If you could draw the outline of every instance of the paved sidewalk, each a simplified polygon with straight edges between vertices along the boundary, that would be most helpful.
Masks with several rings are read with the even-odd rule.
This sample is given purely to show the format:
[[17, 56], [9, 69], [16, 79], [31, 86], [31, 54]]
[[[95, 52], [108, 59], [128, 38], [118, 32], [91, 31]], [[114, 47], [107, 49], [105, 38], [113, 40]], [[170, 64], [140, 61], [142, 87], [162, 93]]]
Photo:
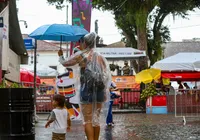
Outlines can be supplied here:
[[[187, 124], [183, 126], [182, 118], [175, 118], [174, 115], [148, 115], [140, 113], [138, 114], [114, 114], [114, 119], [115, 125], [114, 127], [110, 127], [104, 126], [106, 125], [102, 123], [101, 128], [101, 135], [100, 140], [199, 140], [200, 138], [200, 118], [187, 118]], [[71, 131], [67, 134], [67, 140], [84, 140], [85, 138], [84, 130], [81, 121], [72, 121], [72, 127]], [[40, 122], [36, 124], [36, 140], [50, 140], [51, 136], [51, 128], [45, 129], [44, 126], [46, 121], [45, 120], [41, 120]], [[46, 116], [40, 117], [42, 116], [39, 117], [45, 119]]]

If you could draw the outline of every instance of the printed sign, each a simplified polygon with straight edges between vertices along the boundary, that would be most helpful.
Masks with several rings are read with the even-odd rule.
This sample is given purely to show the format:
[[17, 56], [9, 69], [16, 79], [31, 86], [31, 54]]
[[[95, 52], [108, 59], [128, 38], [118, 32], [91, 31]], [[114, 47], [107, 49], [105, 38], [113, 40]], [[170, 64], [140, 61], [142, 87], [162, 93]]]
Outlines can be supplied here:
[[29, 38], [28, 39], [24, 39], [24, 44], [27, 50], [29, 50], [34, 49], [35, 45], [35, 43], [33, 39]]
[[135, 76], [112, 76], [112, 80], [116, 83], [117, 88], [123, 89], [138, 88], [139, 89], [140, 88], [140, 84], [137, 84], [135, 81]]
[[3, 28], [4, 26], [3, 22], [4, 23], [3, 21], [3, 17], [0, 17], [0, 28]]
[[133, 58], [146, 56], [145, 51], [141, 51], [136, 49], [130, 48], [96, 48], [97, 52], [104, 56], [106, 58]]

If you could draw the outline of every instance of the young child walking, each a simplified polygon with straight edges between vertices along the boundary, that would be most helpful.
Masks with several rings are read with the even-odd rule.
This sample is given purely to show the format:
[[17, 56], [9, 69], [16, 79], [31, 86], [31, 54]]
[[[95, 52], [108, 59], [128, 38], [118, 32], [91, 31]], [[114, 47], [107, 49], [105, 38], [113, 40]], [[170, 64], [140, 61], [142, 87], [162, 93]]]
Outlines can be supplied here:
[[65, 140], [66, 134], [67, 130], [69, 130], [71, 124], [69, 123], [70, 121], [69, 115], [65, 107], [65, 97], [63, 95], [57, 94], [53, 97], [53, 104], [54, 108], [51, 113], [48, 121], [47, 122], [45, 126], [45, 128], [48, 128], [52, 122], [53, 124], [53, 129], [52, 136], [52, 140]]

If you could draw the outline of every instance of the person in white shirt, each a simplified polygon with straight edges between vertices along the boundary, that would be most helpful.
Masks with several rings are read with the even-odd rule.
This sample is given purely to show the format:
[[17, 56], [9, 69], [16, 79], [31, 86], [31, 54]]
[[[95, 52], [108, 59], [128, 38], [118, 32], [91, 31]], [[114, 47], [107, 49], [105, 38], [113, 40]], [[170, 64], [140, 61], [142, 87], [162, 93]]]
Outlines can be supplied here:
[[64, 106], [65, 106], [65, 97], [63, 95], [57, 94], [55, 96], [54, 94], [53, 101], [53, 106], [55, 107], [52, 111], [48, 121], [47, 122], [45, 126], [45, 128], [48, 128], [52, 122], [53, 124], [53, 129], [54, 127], [52, 134], [52, 140], [65, 140], [66, 137], [65, 137], [67, 130], [70, 130], [70, 125], [72, 125], [68, 122], [70, 122], [70, 119], [67, 111]]

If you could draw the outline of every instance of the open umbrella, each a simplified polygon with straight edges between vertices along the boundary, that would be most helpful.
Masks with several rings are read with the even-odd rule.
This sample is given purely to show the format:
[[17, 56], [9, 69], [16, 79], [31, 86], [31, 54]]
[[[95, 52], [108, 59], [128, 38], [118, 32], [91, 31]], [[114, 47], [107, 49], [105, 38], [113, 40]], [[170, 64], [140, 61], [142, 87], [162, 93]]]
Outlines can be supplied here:
[[[37, 64], [37, 72], [36, 70], [37, 76], [43, 77], [41, 76], [56, 76], [57, 75], [57, 71], [54, 69], [49, 67], [49, 66], [38, 63]], [[32, 72], [34, 72], [34, 65], [32, 64], [28, 64], [30, 65], [20, 65], [20, 68], [24, 68]]]
[[[20, 68], [20, 81], [26, 83], [33, 83], [34, 81], [34, 73], [26, 69], [22, 68]], [[37, 76], [36, 78], [37, 84], [40, 84], [40, 78]]]
[[47, 24], [49, 25], [44, 25], [39, 27], [28, 36], [31, 37], [37, 40], [46, 40], [61, 41], [71, 41], [73, 42], [77, 41], [82, 37], [88, 33], [88, 31], [83, 28], [79, 26], [70, 25], [66, 24]]
[[147, 83], [153, 82], [151, 81], [154, 80], [158, 80], [161, 76], [161, 70], [160, 69], [150, 68], [151, 69], [147, 69], [142, 71], [137, 74], [136, 75], [136, 81], [137, 83], [141, 83], [142, 82], [146, 84]]

